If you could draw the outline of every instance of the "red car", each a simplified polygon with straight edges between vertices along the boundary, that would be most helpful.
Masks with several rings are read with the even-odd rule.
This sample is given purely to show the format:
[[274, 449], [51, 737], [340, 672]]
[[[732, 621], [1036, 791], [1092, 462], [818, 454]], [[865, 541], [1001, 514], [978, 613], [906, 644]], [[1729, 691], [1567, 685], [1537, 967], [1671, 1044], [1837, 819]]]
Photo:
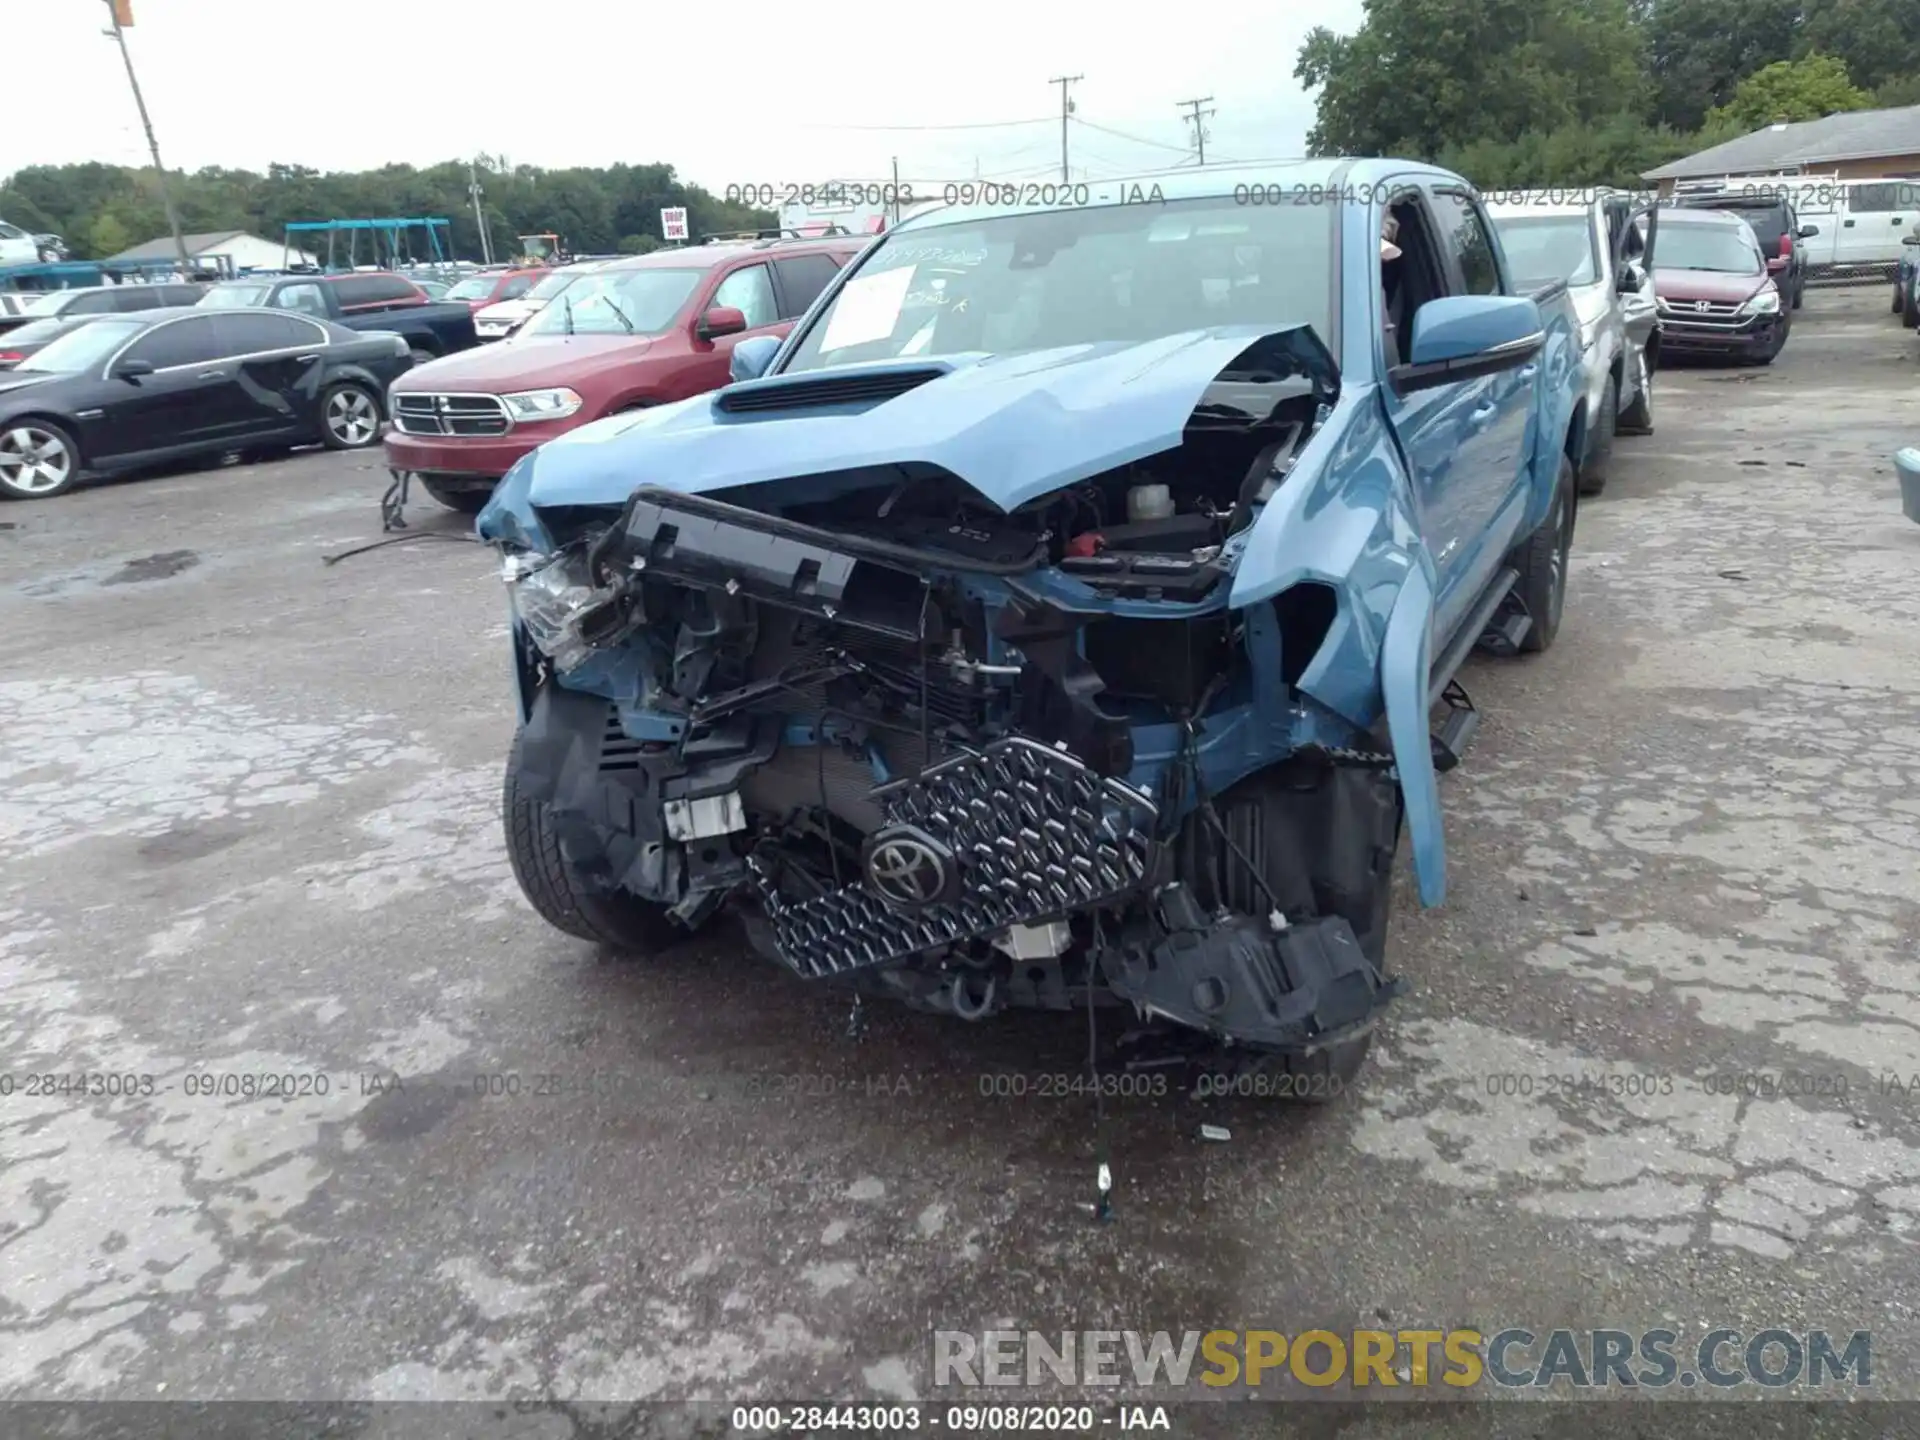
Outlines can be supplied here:
[[1748, 223], [1735, 214], [1697, 209], [1662, 210], [1655, 244], [1654, 273], [1662, 357], [1687, 354], [1715, 356], [1758, 365], [1770, 364], [1786, 343], [1792, 324], [1790, 296], [1783, 293]]
[[549, 272], [545, 267], [482, 271], [460, 280], [447, 291], [444, 300], [464, 302], [475, 312], [489, 305], [521, 297]]
[[511, 339], [416, 366], [394, 384], [388, 400], [393, 424], [384, 441], [388, 464], [416, 476], [428, 493], [452, 508], [476, 514], [512, 464], [550, 438], [611, 414], [686, 398], [727, 384], [732, 348], [741, 338], [784, 335], [834, 277], [868, 242], [858, 236], [818, 240], [769, 240], [665, 249], [611, 264], [581, 278], [535, 315]]

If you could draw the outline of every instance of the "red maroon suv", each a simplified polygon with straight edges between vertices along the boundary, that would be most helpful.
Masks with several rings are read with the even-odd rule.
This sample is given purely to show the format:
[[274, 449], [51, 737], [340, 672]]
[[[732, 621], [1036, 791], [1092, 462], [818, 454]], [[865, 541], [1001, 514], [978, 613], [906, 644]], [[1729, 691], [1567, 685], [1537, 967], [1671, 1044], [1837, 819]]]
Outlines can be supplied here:
[[760, 335], [782, 336], [868, 240], [852, 236], [818, 240], [774, 240], [668, 249], [610, 264], [578, 280], [508, 340], [416, 366], [394, 384], [389, 395], [390, 429], [384, 442], [390, 467], [414, 474], [431, 495], [452, 508], [477, 514], [511, 464], [547, 440], [607, 415], [689, 397], [727, 384], [732, 349], [739, 340]]

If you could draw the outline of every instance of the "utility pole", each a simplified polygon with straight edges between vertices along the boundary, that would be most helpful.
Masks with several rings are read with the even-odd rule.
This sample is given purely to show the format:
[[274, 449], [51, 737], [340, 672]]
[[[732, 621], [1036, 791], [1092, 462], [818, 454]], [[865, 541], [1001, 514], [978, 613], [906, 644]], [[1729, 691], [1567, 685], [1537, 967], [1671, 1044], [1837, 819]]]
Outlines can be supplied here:
[[1195, 143], [1198, 153], [1198, 164], [1203, 167], [1205, 163], [1204, 150], [1206, 135], [1204, 119], [1217, 113], [1213, 108], [1202, 112], [1200, 106], [1211, 104], [1213, 96], [1179, 101], [1176, 108], [1190, 108], [1191, 113], [1184, 118], [1192, 125]]
[[1074, 107], [1069, 97], [1069, 86], [1085, 77], [1081, 75], [1053, 77], [1048, 83], [1061, 86], [1061, 178], [1063, 183], [1070, 182], [1068, 159], [1068, 123]]
[[191, 279], [193, 269], [173, 202], [154, 132], [125, 40], [124, 26], [131, 23], [131, 0], [105, 0], [110, 16], [111, 28], [103, 33], [114, 39], [119, 47], [148, 144], [164, 208], [176, 250], [183, 279]]
[[483, 263], [490, 266], [493, 262], [489, 233], [486, 224], [482, 203], [483, 192], [478, 176], [477, 162], [470, 161], [470, 191], [476, 223], [479, 233]]

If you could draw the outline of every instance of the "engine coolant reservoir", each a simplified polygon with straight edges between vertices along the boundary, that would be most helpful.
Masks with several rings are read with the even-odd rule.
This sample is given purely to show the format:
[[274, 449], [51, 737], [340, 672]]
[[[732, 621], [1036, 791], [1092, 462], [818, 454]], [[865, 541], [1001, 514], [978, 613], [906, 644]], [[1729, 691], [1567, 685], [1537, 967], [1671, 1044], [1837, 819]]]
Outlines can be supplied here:
[[1136, 523], [1146, 521], [1167, 519], [1175, 513], [1169, 487], [1164, 484], [1147, 484], [1132, 486], [1127, 493], [1127, 507], [1129, 520]]

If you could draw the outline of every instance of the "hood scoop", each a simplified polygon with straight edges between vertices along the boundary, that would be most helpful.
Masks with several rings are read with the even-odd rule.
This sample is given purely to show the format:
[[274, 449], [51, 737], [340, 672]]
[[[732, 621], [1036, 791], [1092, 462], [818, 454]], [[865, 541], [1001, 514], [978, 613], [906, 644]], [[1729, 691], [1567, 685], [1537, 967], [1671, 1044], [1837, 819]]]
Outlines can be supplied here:
[[715, 398], [716, 409], [729, 414], [776, 412], [851, 404], [876, 404], [891, 400], [949, 372], [946, 366], [925, 365], [836, 374], [831, 371], [789, 378], [777, 377], [764, 381], [749, 381], [723, 389]]

